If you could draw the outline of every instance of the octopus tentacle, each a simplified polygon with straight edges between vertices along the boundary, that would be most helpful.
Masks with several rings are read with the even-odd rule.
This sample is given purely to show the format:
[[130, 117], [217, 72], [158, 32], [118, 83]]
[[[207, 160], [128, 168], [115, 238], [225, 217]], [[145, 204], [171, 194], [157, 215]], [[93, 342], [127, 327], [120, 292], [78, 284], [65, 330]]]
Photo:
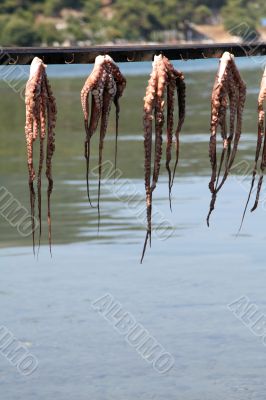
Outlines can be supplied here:
[[[250, 189], [248, 194], [248, 198], [245, 206], [240, 225], [238, 232], [238, 233], [241, 231], [246, 213], [247, 209], [250, 199], [254, 185], [257, 172], [257, 166], [260, 153], [263, 140], [264, 132], [263, 126], [264, 118], [264, 113], [262, 110], [262, 114], [260, 111], [258, 126], [258, 132], [256, 149], [254, 167], [253, 166], [252, 179]], [[255, 201], [256, 207], [253, 209], [252, 207], [252, 211], [254, 211], [258, 204], [259, 196], [257, 192], [256, 197], [256, 203]], [[262, 116], [262, 120], [260, 119]]]
[[[100, 185], [101, 177], [103, 144], [108, 122], [108, 118], [110, 113], [111, 103], [114, 102], [116, 110], [116, 134], [115, 157], [115, 168], [116, 170], [117, 149], [118, 127], [120, 107], [119, 100], [122, 95], [126, 85], [126, 81], [115, 63], [109, 55], [96, 57], [94, 67], [92, 73], [87, 79], [81, 91], [81, 101], [84, 117], [84, 125], [86, 134], [85, 147], [86, 171], [87, 193], [90, 204], [92, 207], [89, 191], [89, 176], [90, 142], [93, 135], [96, 131], [101, 118], [100, 132], [99, 153], [99, 164], [98, 199], [97, 203], [98, 215], [98, 228], [99, 230], [100, 218]], [[92, 97], [90, 123], [88, 123], [89, 117], [89, 96], [90, 92]]]
[[236, 124], [235, 131], [233, 139], [233, 146], [225, 171], [223, 179], [219, 186], [217, 190], [220, 190], [226, 179], [229, 173], [234, 161], [237, 151], [239, 141], [241, 136], [242, 126], [242, 119], [246, 97], [246, 86], [242, 80], [235, 64], [232, 59], [230, 62], [232, 73], [232, 79], [229, 75], [229, 81], [231, 84], [236, 86], [236, 92], [237, 96], [233, 98], [237, 100], [237, 105], [233, 111], [234, 117], [236, 111]]
[[42, 76], [44, 69], [44, 65], [38, 60], [40, 59], [35, 58], [31, 66], [29, 79], [26, 85], [25, 96], [26, 113], [25, 132], [27, 151], [28, 167], [29, 179], [28, 181], [30, 193], [31, 223], [32, 229], [32, 234], [33, 252], [35, 256], [35, 199], [36, 197], [34, 187], [34, 181], [36, 176], [33, 163], [33, 144], [36, 139], [38, 135], [38, 107], [40, 103], [39, 98], [41, 90], [41, 82]]
[[243, 114], [246, 97], [246, 86], [242, 80], [237, 70], [235, 65], [234, 64], [235, 73], [237, 73], [237, 80], [239, 83], [238, 89], [239, 91], [238, 97], [237, 112], [237, 116], [235, 132], [233, 148], [230, 156], [230, 160], [227, 173], [227, 176], [233, 164], [236, 154], [238, 146], [242, 131], [242, 126]]
[[27, 150], [28, 158], [29, 181], [30, 199], [31, 216], [32, 234], [33, 252], [35, 256], [35, 201], [36, 197], [34, 187], [35, 172], [33, 166], [33, 164], [31, 160], [33, 159], [33, 139], [29, 137], [28, 142], [28, 152]]
[[177, 166], [178, 165], [179, 155], [179, 138], [182, 127], [185, 119], [186, 97], [186, 87], [184, 79], [184, 75], [182, 73], [178, 71], [174, 71], [176, 77], [177, 99], [178, 97], [179, 118], [178, 123], [175, 134], [175, 139], [176, 155], [175, 166], [174, 164], [172, 179], [170, 187], [172, 189], [173, 184]]
[[228, 106], [228, 102], [227, 97], [223, 97], [220, 104], [221, 108], [220, 107], [219, 123], [221, 130], [221, 137], [223, 141], [223, 146], [222, 153], [220, 159], [216, 181], [214, 190], [216, 194], [217, 194], [220, 189], [219, 185], [219, 181], [222, 169], [224, 163], [225, 153], [226, 155], [226, 166], [227, 166], [229, 154], [228, 151], [228, 146], [227, 127], [226, 114]]
[[126, 80], [119, 68], [112, 58], [110, 56], [106, 55], [105, 57], [105, 61], [107, 66], [107, 68], [112, 75], [114, 80], [116, 84], [116, 93], [114, 97], [114, 103], [116, 111], [116, 115], [115, 142], [115, 164], [114, 179], [116, 173], [117, 163], [118, 141], [118, 127], [119, 123], [120, 107], [119, 100], [121, 96], [122, 96], [126, 86]]
[[228, 89], [229, 103], [230, 113], [229, 134], [227, 138], [225, 140], [224, 147], [227, 148], [226, 156], [225, 169], [226, 170], [228, 169], [228, 165], [231, 153], [231, 144], [234, 136], [235, 126], [235, 121], [237, 110], [237, 101], [238, 91], [234, 84], [235, 83], [231, 80], [230, 80]]
[[118, 147], [118, 129], [119, 121], [120, 107], [119, 100], [117, 96], [115, 96], [114, 101], [115, 106], [116, 110], [116, 120], [115, 137], [115, 163], [114, 180], [116, 176], [117, 163]]
[[[211, 132], [209, 148], [209, 152], [212, 170], [211, 179], [209, 184], [209, 188], [212, 194], [209, 210], [207, 217], [207, 225], [209, 226], [210, 215], [214, 209], [217, 195], [227, 178], [234, 162], [241, 134], [242, 126], [242, 118], [246, 95], [246, 87], [236, 67], [233, 56], [226, 51], [221, 58], [213, 89], [212, 97], [211, 116]], [[221, 134], [223, 141], [223, 148], [217, 175], [216, 137], [216, 136], [218, 125], [221, 127]], [[227, 137], [226, 115], [229, 102], [230, 113], [229, 136]], [[222, 180], [219, 184], [220, 173], [224, 162], [225, 154], [226, 154], [225, 168]], [[231, 143], [233, 140], [233, 147], [231, 151]]]
[[[185, 119], [186, 88], [183, 73], [174, 69], [174, 68], [170, 62], [166, 57], [163, 57], [163, 62], [165, 66], [167, 73], [168, 78], [167, 93], [167, 133], [166, 156], [166, 168], [168, 173], [169, 183], [169, 198], [170, 210], [171, 208], [171, 190], [173, 185], [174, 179], [175, 174], [178, 163], [179, 153], [179, 135], [183, 124]], [[175, 89], [177, 93], [178, 109], [179, 118], [177, 127], [175, 133], [175, 146], [176, 158], [173, 171], [173, 177], [170, 168], [172, 141], [173, 133], [171, 132], [174, 127], [171, 126], [173, 122], [174, 102], [174, 93], [171, 91]]]
[[261, 173], [258, 184], [257, 189], [256, 197], [255, 202], [251, 210], [251, 212], [255, 211], [256, 207], [257, 208], [259, 200], [260, 192], [263, 180], [265, 167], [266, 165], [266, 131], [264, 134], [264, 139], [262, 157], [262, 161], [260, 167]]
[[[45, 70], [46, 67], [41, 59], [35, 57], [31, 65], [30, 72], [30, 76], [26, 86], [25, 96], [26, 112], [25, 134], [26, 138], [29, 176], [30, 200], [32, 227], [33, 249], [35, 255], [35, 199], [36, 197], [34, 188], [35, 172], [33, 162], [33, 143], [39, 136], [40, 142], [39, 164], [37, 178], [38, 204], [39, 240], [39, 247], [42, 232], [41, 209], [41, 196], [42, 172], [44, 157], [44, 142], [46, 135], [46, 126], [47, 124], [47, 143], [46, 166], [46, 175], [49, 181], [48, 186], [48, 216], [49, 244], [51, 253], [51, 228], [50, 205], [50, 197], [52, 190], [51, 165], [51, 161], [54, 150], [54, 132], [56, 116], [56, 109], [55, 100], [52, 93]], [[49, 122], [46, 124], [46, 120]]]
[[42, 207], [41, 186], [42, 182], [42, 173], [44, 157], [44, 142], [46, 134], [46, 111], [45, 107], [47, 99], [46, 100], [47, 95], [45, 94], [43, 95], [46, 97], [42, 97], [40, 100], [40, 146], [39, 161], [38, 178], [37, 182], [38, 196], [38, 209], [39, 231], [39, 247], [40, 249], [40, 244], [42, 232], [42, 215], [41, 211]]
[[[211, 126], [210, 130], [211, 132], [209, 144], [209, 156], [212, 170], [211, 174], [211, 178], [209, 184], [209, 188], [212, 195], [209, 210], [207, 217], [207, 224], [209, 227], [209, 219], [211, 214], [214, 209], [215, 204], [216, 200], [216, 193], [215, 186], [216, 188], [217, 170], [217, 154], [216, 149], [217, 135], [217, 131], [219, 123], [221, 124], [221, 102], [222, 98], [221, 93], [222, 89], [221, 86], [219, 73], [221, 68], [221, 63], [219, 69], [219, 70], [214, 83], [211, 101]], [[223, 135], [225, 134], [223, 131]], [[222, 165], [220, 162], [220, 166]]]
[[[226, 152], [228, 157], [228, 155], [227, 148], [227, 125], [226, 120], [225, 118], [222, 122], [221, 120], [221, 135], [223, 139], [223, 147], [219, 165], [218, 170], [215, 187], [214, 191], [215, 191], [216, 195], [220, 189], [219, 182], [220, 177]], [[227, 156], [226, 158], [226, 164], [228, 158]]]
[[[164, 115], [165, 101], [167, 104], [167, 126], [166, 135], [167, 139], [166, 148], [166, 168], [168, 173], [169, 201], [171, 210], [171, 190], [173, 179], [170, 167], [174, 120], [174, 101], [175, 89], [177, 89], [178, 102], [179, 108], [179, 120], [175, 134], [176, 138], [176, 165], [178, 161], [179, 141], [179, 133], [183, 124], [185, 115], [185, 85], [180, 83], [183, 78], [182, 72], [176, 71], [166, 57], [160, 55], [154, 57], [153, 67], [146, 91], [146, 95], [144, 98], [144, 115], [143, 119], [144, 131], [145, 172], [146, 209], [147, 215], [147, 226], [145, 239], [141, 259], [141, 264], [145, 254], [148, 240], [151, 246], [151, 240], [152, 200], [152, 196], [157, 184], [159, 176], [162, 153], [162, 138], [164, 122]], [[153, 120], [155, 120], [155, 145], [153, 171], [151, 181], [152, 145], [152, 130]]]
[[[216, 172], [217, 170], [217, 162], [216, 160], [216, 165], [214, 167], [215, 178], [214, 185], [215, 183], [214, 188], [212, 192], [212, 197], [211, 199], [209, 212], [207, 218], [207, 224], [209, 227], [209, 219], [211, 214], [214, 209], [217, 196], [217, 194], [221, 188], [223, 183], [223, 179], [219, 186], [219, 180], [221, 173], [221, 172], [223, 165], [226, 152], [227, 150], [226, 164], [227, 166], [228, 159], [227, 138], [227, 128], [226, 119], [224, 118], [220, 121], [221, 131], [221, 135], [223, 139], [223, 147], [221, 155], [218, 169], [218, 173]], [[215, 151], [216, 153], [216, 148]]]
[[216, 147], [217, 133], [217, 129], [219, 121], [219, 115], [218, 110], [220, 106], [220, 94], [219, 85], [217, 81], [217, 76], [216, 79], [213, 90], [212, 97], [211, 116], [212, 114], [211, 123], [211, 133], [209, 145], [209, 156], [212, 170], [211, 179], [209, 183], [209, 188], [212, 194], [213, 193], [214, 193], [215, 188], [215, 184], [217, 172], [217, 160]]
[[[90, 136], [88, 132], [89, 132], [88, 121], [86, 120], [84, 120], [84, 124], [86, 133], [86, 139], [84, 143], [84, 155], [86, 162], [86, 183], [88, 200], [91, 207], [93, 207], [90, 197], [89, 180], [89, 170], [90, 150]], [[91, 106], [91, 115], [95, 115], [95, 101], [93, 96], [92, 95]]]
[[116, 84], [113, 78], [112, 74], [107, 74], [106, 72], [105, 78], [106, 82], [103, 94], [103, 100], [100, 131], [99, 150], [98, 173], [98, 197], [97, 201], [98, 217], [98, 232], [100, 227], [100, 194], [101, 186], [102, 164], [102, 156], [104, 143], [104, 139], [106, 134], [108, 121], [109, 116], [112, 102], [116, 93]]
[[141, 262], [142, 263], [145, 253], [148, 240], [152, 241], [151, 240], [151, 225], [152, 203], [151, 178], [151, 165], [152, 143], [152, 129], [153, 113], [158, 83], [157, 64], [157, 60], [155, 57], [153, 64], [153, 68], [148, 85], [146, 90], [146, 94], [144, 98], [144, 114], [143, 118], [144, 134], [144, 147], [145, 163], [144, 167], [145, 171], [145, 180], [146, 202], [147, 224], [147, 230], [142, 253]]
[[[225, 60], [221, 60], [218, 72], [215, 79], [212, 96], [211, 115], [212, 113], [211, 122], [211, 136], [210, 140], [209, 151], [212, 168], [212, 173], [211, 180], [209, 186], [211, 193], [217, 190], [217, 184], [223, 164], [224, 158], [224, 154], [227, 147], [227, 136], [226, 115], [228, 104], [226, 95], [227, 91], [228, 65], [229, 60], [227, 57]], [[219, 124], [221, 128], [221, 136], [223, 140], [223, 148], [218, 170], [218, 176], [217, 173], [216, 142], [217, 132]]]
[[158, 73], [159, 73], [157, 90], [155, 104], [155, 149], [154, 166], [152, 183], [151, 188], [152, 193], [156, 187], [158, 181], [160, 168], [160, 163], [162, 155], [162, 132], [164, 121], [164, 106], [165, 102], [164, 99], [164, 95], [167, 83], [167, 74], [163, 67], [159, 65], [158, 68]]
[[91, 206], [91, 207], [95, 207], [92, 204], [90, 197], [89, 180], [90, 158], [90, 146], [91, 138], [97, 129], [98, 124], [100, 119], [101, 113], [102, 102], [100, 92], [96, 89], [95, 89], [92, 94], [91, 105], [91, 115], [89, 129], [89, 133], [86, 138], [85, 144], [85, 148], [86, 170], [86, 175], [87, 193], [88, 199]]
[[171, 158], [171, 152], [173, 139], [174, 117], [174, 100], [175, 84], [172, 79], [171, 79], [168, 86], [167, 87], [167, 125], [166, 146], [166, 167], [168, 174], [168, 180], [169, 200], [170, 208], [172, 211], [171, 202], [171, 185], [172, 175], [170, 166]]
[[[95, 62], [95, 64], [92, 72], [87, 79], [81, 91], [81, 102], [84, 118], [84, 126], [86, 134], [86, 137], [84, 145], [84, 153], [86, 161], [86, 174], [87, 194], [90, 205], [92, 206], [89, 189], [89, 173], [90, 151], [90, 141], [97, 128], [100, 116], [101, 108], [101, 89], [103, 88], [98, 86], [104, 70], [103, 66], [104, 56], [97, 56]], [[89, 125], [89, 96], [92, 92], [92, 99], [90, 121]]]
[[[261, 87], [258, 99], [258, 130], [257, 149], [255, 159], [255, 164], [253, 174], [253, 176], [256, 175], [257, 167], [257, 163], [261, 147], [262, 141], [263, 139], [263, 147], [262, 151], [260, 169], [261, 173], [257, 187], [257, 190], [255, 202], [251, 210], [252, 212], [256, 209], [258, 205], [261, 187], [262, 186], [264, 170], [266, 165], [266, 129], [265, 118], [264, 103], [266, 100], [266, 66], [262, 79], [261, 83]], [[256, 178], [254, 177], [252, 181], [254, 186], [253, 180]]]
[[46, 74], [45, 77], [45, 85], [46, 87], [48, 100], [47, 105], [48, 130], [47, 135], [47, 142], [46, 165], [46, 176], [48, 181], [47, 196], [47, 200], [48, 206], [47, 211], [48, 231], [48, 235], [50, 252], [51, 254], [51, 240], [52, 242], [51, 233], [51, 211], [50, 200], [53, 188], [52, 167], [52, 157], [54, 153], [55, 149], [55, 131], [54, 133], [56, 122], [56, 118], [57, 110], [55, 100], [50, 86]]

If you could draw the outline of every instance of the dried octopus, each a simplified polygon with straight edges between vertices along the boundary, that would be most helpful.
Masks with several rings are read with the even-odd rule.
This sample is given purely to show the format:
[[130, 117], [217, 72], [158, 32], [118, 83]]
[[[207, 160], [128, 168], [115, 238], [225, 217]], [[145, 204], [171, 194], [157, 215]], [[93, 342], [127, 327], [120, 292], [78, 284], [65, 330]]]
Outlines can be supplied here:
[[38, 215], [39, 229], [39, 246], [42, 232], [41, 196], [42, 176], [43, 163], [45, 156], [44, 142], [47, 135], [46, 156], [46, 175], [48, 182], [47, 194], [48, 208], [47, 216], [48, 222], [48, 230], [50, 253], [51, 251], [51, 214], [50, 199], [53, 188], [52, 167], [52, 158], [55, 148], [55, 134], [56, 114], [57, 112], [55, 100], [45, 70], [46, 66], [41, 59], [35, 57], [31, 63], [29, 80], [26, 85], [25, 95], [26, 113], [25, 133], [26, 138], [28, 165], [30, 197], [33, 246], [33, 250], [35, 254], [35, 202], [36, 196], [34, 186], [34, 182], [36, 175], [33, 160], [33, 144], [39, 136], [40, 141], [39, 160], [39, 164], [37, 176]]
[[[209, 147], [209, 153], [212, 171], [209, 187], [212, 194], [209, 211], [207, 218], [207, 225], [209, 226], [210, 215], [214, 209], [217, 196], [217, 194], [225, 182], [232, 166], [237, 152], [238, 144], [240, 139], [242, 127], [242, 118], [246, 96], [246, 86], [241, 77], [234, 61], [234, 56], [226, 51], [221, 58], [218, 73], [217, 73], [213, 89], [211, 103], [211, 133]], [[221, 128], [221, 135], [223, 142], [223, 148], [217, 174], [216, 138], [219, 125]], [[229, 135], [227, 128], [227, 113], [228, 105], [230, 110], [229, 125]], [[219, 180], [224, 162], [225, 161], [223, 177], [219, 184]], [[231, 148], [233, 142], [233, 148]]]
[[[250, 199], [251, 195], [254, 185], [257, 172], [257, 168], [258, 160], [261, 153], [260, 172], [260, 177], [258, 182], [255, 202], [251, 210], [252, 213], [256, 209], [258, 205], [261, 187], [262, 186], [264, 170], [266, 165], [266, 132], [265, 117], [264, 104], [266, 101], [266, 67], [262, 78], [260, 90], [258, 98], [258, 128], [257, 143], [255, 157], [255, 162], [252, 176], [252, 180], [250, 189], [248, 197], [242, 218], [241, 224], [239, 230], [240, 231], [242, 227], [244, 219]], [[262, 151], [260, 150], [262, 146]]]
[[[151, 224], [152, 216], [152, 194], [157, 184], [159, 176], [162, 153], [162, 137], [164, 122], [164, 117], [165, 95], [166, 93], [167, 112], [166, 149], [166, 168], [168, 172], [169, 201], [171, 209], [171, 191], [178, 162], [179, 152], [179, 136], [185, 117], [185, 86], [184, 77], [182, 73], [174, 69], [170, 62], [166, 57], [160, 55], [154, 57], [153, 67], [146, 91], [146, 95], [144, 98], [144, 115], [143, 119], [144, 127], [145, 172], [146, 207], [147, 209], [147, 230], [141, 260], [142, 263], [145, 253], [148, 240], [151, 246], [151, 234], [152, 228]], [[174, 125], [174, 110], [175, 90], [177, 93], [179, 111], [179, 118], [175, 134], [175, 165], [172, 173], [170, 166], [172, 149]], [[155, 144], [153, 174], [151, 169], [152, 159], [152, 142], [153, 118], [155, 121]]]
[[[100, 218], [100, 193], [101, 185], [102, 163], [102, 157], [104, 141], [112, 102], [114, 102], [116, 110], [116, 129], [115, 152], [115, 169], [116, 171], [117, 159], [117, 151], [118, 129], [119, 114], [120, 110], [119, 100], [123, 93], [126, 85], [126, 80], [115, 63], [109, 55], [96, 57], [93, 71], [87, 79], [81, 91], [81, 101], [84, 117], [84, 123], [86, 135], [85, 146], [86, 172], [87, 194], [90, 205], [92, 206], [90, 197], [89, 182], [90, 148], [90, 142], [93, 135], [96, 131], [101, 118], [100, 127], [99, 154], [98, 167], [99, 178], [98, 179], [98, 197], [97, 201], [98, 215], [98, 228], [99, 230]], [[91, 92], [91, 108], [89, 112], [89, 96]]]

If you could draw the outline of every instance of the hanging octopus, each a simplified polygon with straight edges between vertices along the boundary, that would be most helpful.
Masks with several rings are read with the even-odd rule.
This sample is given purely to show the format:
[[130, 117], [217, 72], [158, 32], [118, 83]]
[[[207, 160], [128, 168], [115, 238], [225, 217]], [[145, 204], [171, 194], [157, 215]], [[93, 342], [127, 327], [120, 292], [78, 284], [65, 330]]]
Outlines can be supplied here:
[[[115, 63], [109, 55], [96, 57], [93, 71], [87, 79], [81, 91], [81, 101], [84, 118], [84, 123], [86, 135], [85, 146], [86, 172], [87, 194], [90, 205], [92, 206], [90, 197], [89, 182], [90, 144], [91, 139], [97, 128], [100, 120], [99, 160], [98, 167], [99, 178], [98, 179], [98, 197], [97, 201], [98, 217], [98, 231], [100, 224], [100, 193], [101, 185], [102, 163], [102, 157], [104, 140], [106, 133], [111, 106], [112, 102], [114, 102], [116, 110], [116, 129], [115, 152], [115, 169], [116, 171], [117, 159], [118, 122], [120, 109], [119, 100], [123, 93], [126, 85], [126, 80]], [[89, 112], [89, 96], [91, 92], [91, 107]]]
[[[238, 144], [240, 139], [242, 127], [242, 118], [246, 96], [246, 86], [241, 77], [234, 61], [234, 56], [226, 51], [220, 60], [219, 69], [214, 84], [211, 102], [211, 133], [209, 147], [209, 153], [212, 171], [209, 187], [212, 195], [209, 211], [207, 218], [207, 223], [208, 227], [211, 213], [214, 210], [217, 194], [225, 182], [232, 166], [237, 152]], [[221, 128], [221, 134], [223, 145], [218, 171], [217, 170], [216, 138], [219, 125]], [[229, 121], [229, 135], [227, 128], [227, 118], [226, 120], [228, 105], [230, 114]], [[220, 176], [224, 162], [225, 162], [223, 177], [219, 183]]]
[[[252, 212], [257, 208], [259, 200], [260, 192], [262, 184], [264, 171], [266, 164], [266, 133], [265, 118], [264, 103], [266, 100], [266, 67], [262, 78], [260, 90], [258, 98], [258, 128], [257, 143], [255, 157], [254, 169], [253, 169], [251, 186], [246, 204], [242, 218], [241, 223], [239, 230], [239, 233], [242, 227], [249, 202], [254, 185], [257, 172], [257, 168], [258, 160], [261, 153], [261, 157], [260, 170], [261, 174], [258, 182], [255, 202], [251, 210]], [[262, 151], [260, 150], [262, 146]]]
[[39, 225], [39, 247], [42, 231], [41, 198], [42, 172], [45, 155], [44, 143], [47, 135], [46, 154], [46, 175], [48, 182], [47, 194], [48, 208], [47, 218], [48, 220], [48, 230], [50, 253], [51, 251], [51, 214], [50, 199], [53, 188], [52, 167], [52, 158], [55, 148], [55, 134], [56, 114], [57, 112], [55, 100], [45, 70], [46, 66], [41, 59], [35, 57], [31, 63], [29, 80], [26, 85], [25, 95], [26, 113], [25, 133], [26, 137], [29, 180], [31, 213], [33, 244], [33, 250], [35, 255], [35, 196], [34, 182], [36, 175], [33, 160], [33, 145], [38, 137], [40, 141], [39, 160], [39, 164], [37, 176], [38, 219]]
[[[152, 228], [151, 224], [152, 216], [152, 194], [157, 184], [159, 176], [162, 153], [162, 138], [164, 123], [164, 115], [165, 97], [166, 95], [167, 111], [166, 148], [166, 167], [168, 174], [169, 204], [171, 209], [171, 191], [173, 183], [179, 155], [179, 136], [185, 117], [185, 86], [184, 77], [182, 73], [174, 69], [170, 62], [166, 57], [160, 55], [154, 57], [153, 67], [146, 91], [146, 95], [144, 98], [144, 115], [143, 119], [144, 129], [145, 174], [146, 205], [147, 211], [147, 230], [141, 260], [142, 263], [145, 253], [148, 240], [151, 246], [151, 234]], [[179, 118], [175, 134], [175, 164], [172, 174], [170, 166], [172, 149], [174, 125], [174, 107], [175, 91], [177, 92], [177, 96], [179, 111]], [[152, 144], [153, 118], [155, 121], [155, 144], [153, 174], [152, 171]]]

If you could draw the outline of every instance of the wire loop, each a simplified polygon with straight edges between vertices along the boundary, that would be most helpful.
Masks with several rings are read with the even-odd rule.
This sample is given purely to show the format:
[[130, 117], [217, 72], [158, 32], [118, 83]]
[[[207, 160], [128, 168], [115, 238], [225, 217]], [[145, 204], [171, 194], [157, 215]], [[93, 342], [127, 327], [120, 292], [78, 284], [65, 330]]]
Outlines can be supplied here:
[[74, 57], [75, 59], [74, 53], [72, 53], [72, 57], [70, 61], [65, 60], [65, 64], [70, 64], [74, 63]]
[[132, 57], [131, 59], [128, 55], [127, 57], [127, 61], [130, 62], [134, 62], [136, 57], [135, 52], [133, 52]]
[[12, 60], [14, 61], [11, 61], [11, 58], [9, 61], [9, 65], [16, 65], [18, 61], [19, 58], [17, 54], [15, 61], [13, 58]]
[[188, 59], [183, 58], [182, 54], [181, 53], [179, 54], [182, 61], [188, 61]]

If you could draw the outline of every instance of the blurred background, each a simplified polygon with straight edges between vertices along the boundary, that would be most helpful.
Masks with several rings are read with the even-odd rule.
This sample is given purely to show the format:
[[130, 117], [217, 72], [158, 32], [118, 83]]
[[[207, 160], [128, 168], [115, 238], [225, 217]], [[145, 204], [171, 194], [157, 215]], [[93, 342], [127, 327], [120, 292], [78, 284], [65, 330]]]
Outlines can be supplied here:
[[[139, 43], [148, 42], [152, 43], [161, 42], [181, 43], [185, 41], [200, 41], [219, 42], [240, 41], [255, 37], [264, 40], [266, 36], [266, 4], [264, 0], [208, 0], [204, 1], [198, 0], [98, 0], [38, 0], [34, 1], [26, 0], [0, 0], [0, 43], [5, 46], [61, 45], [65, 46], [78, 45], [83, 46], [107, 43], [118, 44], [130, 42]], [[247, 25], [250, 29], [247, 34]]]

